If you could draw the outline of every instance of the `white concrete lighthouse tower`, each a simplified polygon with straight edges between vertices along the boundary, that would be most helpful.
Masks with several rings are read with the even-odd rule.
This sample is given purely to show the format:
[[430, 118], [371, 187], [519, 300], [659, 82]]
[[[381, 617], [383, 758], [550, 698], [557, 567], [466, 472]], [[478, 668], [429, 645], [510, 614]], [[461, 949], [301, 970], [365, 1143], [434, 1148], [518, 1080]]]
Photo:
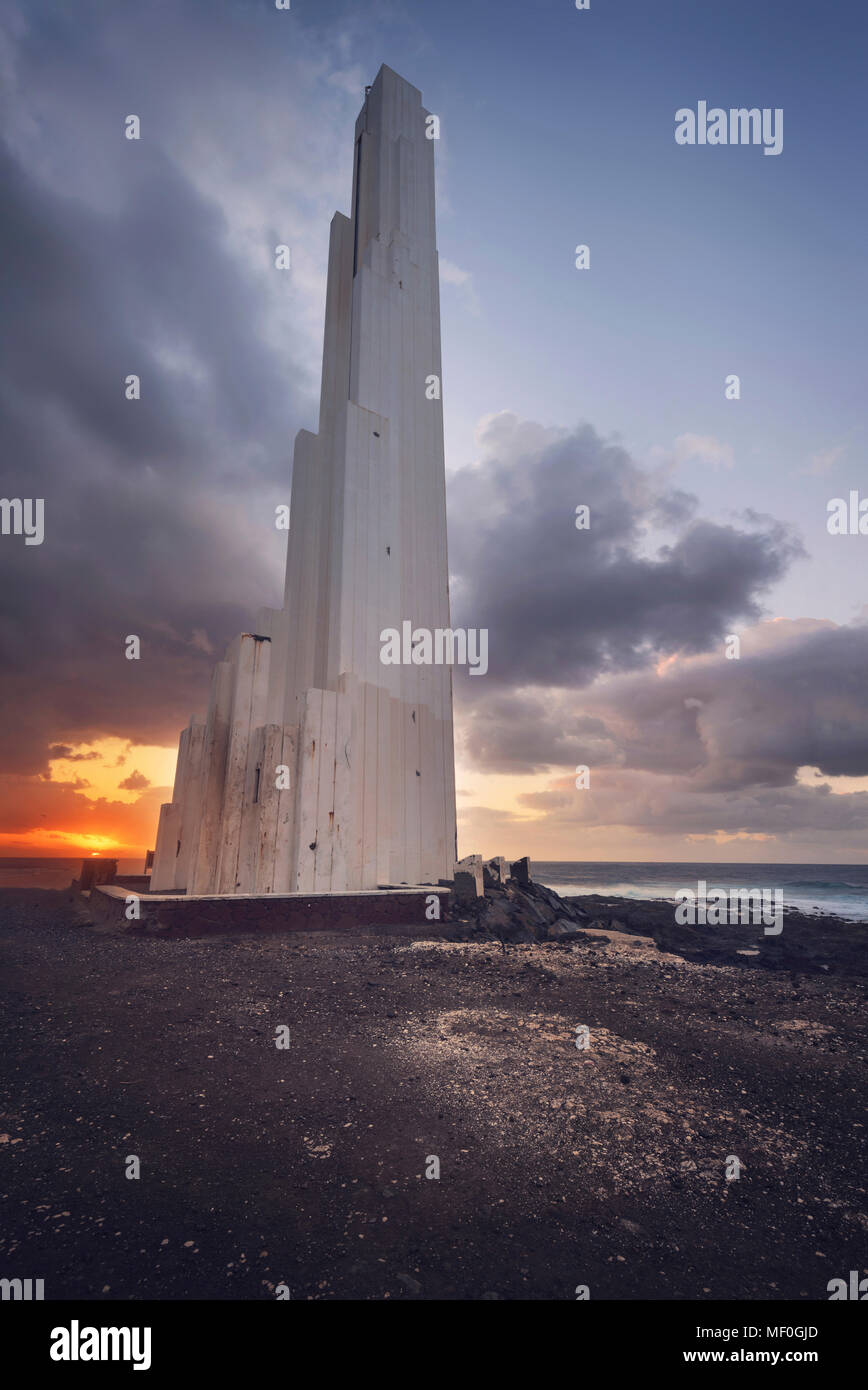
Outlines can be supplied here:
[[181, 737], [173, 800], [161, 810], [151, 889], [199, 894], [317, 892], [429, 883], [452, 877], [456, 855], [451, 664], [382, 664], [380, 634], [386, 629], [449, 629], [438, 268], [435, 234], [433, 145], [419, 91], [384, 65], [368, 93], [356, 125], [352, 217], [336, 214], [331, 224], [319, 433], [299, 432], [295, 442], [284, 607], [259, 613], [253, 631], [235, 638], [215, 671], [207, 720], [190, 724]]

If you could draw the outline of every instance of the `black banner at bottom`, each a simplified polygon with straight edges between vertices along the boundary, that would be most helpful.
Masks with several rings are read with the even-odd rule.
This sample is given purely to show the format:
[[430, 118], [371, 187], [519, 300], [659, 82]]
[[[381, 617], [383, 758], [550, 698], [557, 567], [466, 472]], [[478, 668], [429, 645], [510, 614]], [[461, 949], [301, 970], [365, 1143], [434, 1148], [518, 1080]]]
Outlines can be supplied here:
[[[161, 1378], [168, 1374], [213, 1372], [225, 1376], [261, 1371], [271, 1362], [287, 1364], [288, 1352], [296, 1357], [306, 1338], [318, 1338], [310, 1349], [333, 1369], [344, 1348], [357, 1373], [360, 1355], [370, 1364], [373, 1348], [367, 1341], [321, 1342], [347, 1328], [352, 1333], [390, 1335], [400, 1328], [433, 1340], [422, 1351], [425, 1377], [429, 1380], [442, 1354], [445, 1374], [454, 1375], [455, 1350], [451, 1332], [483, 1337], [478, 1354], [486, 1359], [515, 1354], [515, 1338], [544, 1328], [583, 1359], [597, 1354], [609, 1370], [648, 1373], [714, 1366], [809, 1367], [827, 1374], [858, 1366], [864, 1341], [866, 1311], [860, 1301], [796, 1302], [681, 1303], [578, 1301], [571, 1305], [531, 1302], [510, 1306], [507, 1323], [496, 1306], [441, 1302], [427, 1315], [419, 1305], [382, 1313], [385, 1320], [374, 1329], [375, 1303], [275, 1302], [4, 1302], [1, 1306], [5, 1363], [14, 1356], [22, 1370], [91, 1376], [109, 1367], [115, 1375], [141, 1373]], [[396, 1348], [380, 1341], [377, 1353], [391, 1363]], [[538, 1343], [536, 1355], [549, 1359], [557, 1343]], [[403, 1352], [404, 1373], [410, 1370]]]

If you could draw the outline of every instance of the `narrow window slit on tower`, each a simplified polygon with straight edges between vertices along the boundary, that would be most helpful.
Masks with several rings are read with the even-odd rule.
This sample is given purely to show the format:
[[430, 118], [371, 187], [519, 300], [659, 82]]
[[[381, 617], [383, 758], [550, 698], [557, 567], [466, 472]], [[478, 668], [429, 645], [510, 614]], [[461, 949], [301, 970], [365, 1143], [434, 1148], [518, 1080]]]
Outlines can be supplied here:
[[253, 802], [258, 804], [259, 800], [260, 783], [261, 773], [261, 766], [257, 765], [255, 769], [255, 776]]
[[355, 278], [358, 262], [358, 240], [361, 190], [360, 185], [361, 150], [361, 135], [356, 142], [355, 196], [354, 223], [353, 273]]

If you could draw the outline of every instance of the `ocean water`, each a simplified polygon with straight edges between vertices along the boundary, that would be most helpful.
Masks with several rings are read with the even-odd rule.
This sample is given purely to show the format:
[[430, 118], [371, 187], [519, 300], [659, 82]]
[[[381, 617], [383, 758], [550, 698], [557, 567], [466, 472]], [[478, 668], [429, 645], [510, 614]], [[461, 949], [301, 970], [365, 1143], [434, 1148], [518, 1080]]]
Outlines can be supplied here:
[[[868, 921], [868, 865], [776, 864], [736, 864], [531, 861], [535, 878], [563, 895], [600, 894], [628, 898], [674, 901], [678, 889], [695, 888], [699, 879], [704, 879], [709, 889], [783, 889], [784, 905], [807, 913], [820, 912], [855, 921]], [[41, 858], [0, 858], [0, 888], [21, 887], [65, 889], [80, 870], [81, 857], [57, 859]], [[119, 873], [138, 874], [143, 872], [143, 858], [118, 860]]]
[[[72, 858], [0, 858], [0, 888], [22, 888], [67, 889], [73, 879], [78, 877], [82, 862], [82, 855]], [[143, 855], [133, 859], [118, 859], [118, 872], [122, 874], [139, 874], [143, 872], [144, 859]]]
[[552, 862], [532, 860], [532, 872], [538, 880], [562, 895], [599, 894], [628, 898], [674, 901], [677, 890], [691, 888], [695, 893], [698, 880], [705, 880], [708, 890], [757, 889], [782, 889], [784, 906], [808, 913], [824, 913], [859, 922], [868, 921], [868, 865], [780, 864], [737, 864], [602, 862]]

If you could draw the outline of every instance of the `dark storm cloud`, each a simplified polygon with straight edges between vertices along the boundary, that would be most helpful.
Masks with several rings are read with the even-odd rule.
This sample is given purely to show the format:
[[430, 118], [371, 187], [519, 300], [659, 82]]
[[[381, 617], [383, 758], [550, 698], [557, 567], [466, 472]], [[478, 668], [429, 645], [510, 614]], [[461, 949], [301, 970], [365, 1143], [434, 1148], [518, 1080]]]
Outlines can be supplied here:
[[[709, 651], [739, 620], [759, 618], [762, 597], [801, 552], [800, 543], [775, 521], [755, 520], [739, 528], [690, 519], [693, 507], [687, 494], [658, 491], [622, 448], [602, 440], [588, 424], [569, 434], [524, 424], [509, 414], [493, 418], [481, 436], [482, 462], [452, 477], [450, 501], [450, 557], [455, 575], [455, 623], [489, 629], [489, 683], [585, 687], [599, 676], [639, 668], [669, 653]], [[646, 528], [665, 520], [679, 528], [675, 539], [648, 552]], [[590, 529], [576, 529], [576, 506], [590, 507]]]
[[134, 790], [140, 791], [151, 786], [150, 780], [136, 770], [118, 784], [119, 789]]
[[52, 745], [48, 750], [48, 756], [52, 759], [61, 759], [72, 762], [94, 760], [100, 756], [98, 752], [94, 750], [87, 752], [75, 753], [70, 746], [58, 744], [59, 745]]
[[[798, 541], [771, 517], [745, 509], [739, 523], [723, 527], [697, 517], [690, 496], [669, 493], [620, 448], [602, 441], [589, 426], [561, 434], [505, 415], [491, 419], [480, 436], [481, 461], [452, 480], [450, 545], [455, 577], [455, 622], [489, 628], [489, 678], [459, 683], [465, 754], [480, 771], [517, 774], [550, 770], [557, 785], [522, 799], [528, 809], [550, 813], [554, 830], [565, 821], [588, 825], [625, 825], [659, 834], [749, 835], [858, 830], [865, 822], [866, 794], [841, 795], [806, 781], [799, 769], [814, 767], [825, 777], [868, 776], [868, 626], [839, 627], [819, 621], [743, 623], [758, 619], [770, 588], [803, 552]], [[735, 628], [744, 632], [740, 660], [724, 659], [725, 638]], [[576, 792], [573, 769], [583, 763], [592, 768], [592, 794]], [[573, 517], [580, 502], [590, 507], [591, 529], [577, 532]], [[672, 529], [664, 545], [657, 528]]]
[[495, 688], [491, 693], [475, 702], [465, 711], [463, 748], [473, 762], [487, 772], [520, 774], [533, 772], [548, 766], [568, 766], [580, 763], [609, 764], [618, 759], [618, 741], [603, 720], [581, 712], [574, 701], [566, 701], [558, 692], [536, 693]]
[[799, 767], [813, 766], [826, 776], [868, 777], [868, 627], [825, 624], [774, 623], [747, 635], [740, 659], [687, 663], [663, 678], [631, 678], [599, 692], [593, 707], [605, 703], [609, 722], [620, 727], [624, 764], [648, 770], [672, 769], [691, 772], [694, 782], [708, 790], [722, 791], [755, 785], [784, 786], [792, 783]]
[[[279, 603], [285, 535], [274, 529], [274, 506], [288, 500], [293, 434], [314, 422], [318, 363], [311, 319], [322, 319], [319, 263], [325, 256], [336, 174], [331, 122], [352, 129], [342, 106], [357, 108], [351, 76], [336, 70], [326, 44], [313, 42], [297, 24], [288, 49], [275, 42], [275, 29], [236, 8], [155, 3], [106, 10], [102, 5], [10, 4], [0, 21], [6, 143], [0, 147], [2, 304], [0, 400], [4, 496], [45, 499], [45, 540], [25, 547], [23, 537], [0, 537], [0, 656], [4, 671], [0, 765], [6, 773], [37, 771], [77, 743], [106, 735], [169, 743], [194, 710], [205, 712], [212, 662], [235, 632], [250, 625], [257, 605]], [[273, 270], [273, 245], [294, 232], [299, 256], [291, 280]], [[124, 140], [124, 117], [133, 110], [142, 116], [142, 140]], [[130, 633], [142, 638], [142, 660], [127, 661], [123, 644]], [[131, 373], [141, 377], [141, 400], [125, 400], [124, 381]], [[318, 122], [318, 102], [331, 114]]]
[[826, 776], [868, 776], [868, 627], [825, 624], [768, 623], [745, 635], [741, 659], [730, 661], [719, 655], [680, 663], [661, 676], [647, 670], [605, 683], [576, 697], [561, 689], [513, 698], [498, 691], [472, 709], [467, 749], [480, 761], [499, 771], [529, 770], [571, 761], [574, 751], [579, 761], [651, 772], [687, 774], [710, 791], [758, 784], [787, 785], [801, 766], [816, 766]]
[[825, 785], [813, 787], [800, 783], [779, 789], [766, 786], [739, 789], [724, 795], [679, 777], [665, 779], [640, 772], [619, 770], [591, 781], [591, 791], [579, 792], [567, 780], [547, 791], [524, 793], [517, 799], [526, 809], [547, 814], [551, 829], [563, 831], [564, 827], [623, 826], [654, 836], [705, 839], [720, 837], [808, 841], [817, 847], [840, 848], [843, 836], [854, 836], [854, 849], [868, 828], [868, 792], [835, 794]]
[[[269, 442], [276, 432], [280, 394], [274, 358], [265, 351], [257, 332], [264, 309], [241, 267], [224, 251], [222, 218], [159, 153], [146, 148], [134, 154], [136, 166], [119, 213], [99, 216], [78, 203], [41, 190], [5, 149], [0, 152], [0, 173], [6, 196], [0, 236], [8, 288], [4, 295], [3, 378], [8, 410], [20, 415], [20, 430], [30, 429], [34, 413], [47, 408], [61, 415], [71, 430], [111, 451], [116, 468], [132, 471], [150, 464], [170, 474], [166, 461], [186, 472], [201, 468], [203, 448], [215, 437], [224, 445], [258, 436]], [[141, 401], [127, 401], [122, 384], [130, 372], [142, 378]], [[170, 370], [162, 355], [189, 360], [194, 371]]]
[[[505, 692], [495, 692], [469, 709], [465, 750], [481, 769], [506, 773], [550, 770], [555, 780], [551, 789], [519, 798], [529, 810], [548, 813], [553, 830], [566, 824], [623, 826], [660, 835], [772, 835], [791, 839], [800, 834], [855, 834], [868, 828], [868, 792], [833, 792], [818, 777], [868, 777], [868, 626], [841, 627], [818, 621], [764, 623], [744, 635], [740, 659], [727, 661], [722, 654], [679, 661], [660, 675], [648, 669], [601, 683], [578, 697], [561, 689], [522, 695], [515, 701]], [[591, 793], [576, 792], [572, 768], [583, 762], [591, 767]]]
[[[0, 256], [11, 280], [5, 303], [0, 420], [5, 450], [4, 495], [45, 498], [45, 541], [26, 548], [21, 537], [4, 537], [0, 546], [0, 646], [17, 717], [4, 721], [1, 739], [6, 770], [38, 766], [50, 734], [114, 732], [154, 738], [206, 697], [209, 657], [192, 642], [193, 626], [209, 630], [220, 643], [244, 622], [242, 608], [212, 598], [223, 590], [227, 552], [237, 564], [237, 592], [267, 593], [268, 573], [261, 551], [277, 545], [262, 507], [263, 543], [242, 557], [235, 494], [257, 478], [265, 489], [287, 468], [291, 402], [255, 330], [263, 310], [253, 289], [220, 246], [220, 217], [160, 160], [137, 180], [119, 214], [103, 218], [39, 188], [5, 151], [1, 163], [8, 202], [0, 233]], [[195, 376], [168, 369], [161, 355], [183, 352], [195, 363]], [[143, 660], [125, 661], [122, 640], [131, 632], [143, 637]], [[124, 399], [124, 377], [134, 370], [142, 379], [142, 400]], [[246, 457], [244, 445], [255, 438], [256, 450]]]

